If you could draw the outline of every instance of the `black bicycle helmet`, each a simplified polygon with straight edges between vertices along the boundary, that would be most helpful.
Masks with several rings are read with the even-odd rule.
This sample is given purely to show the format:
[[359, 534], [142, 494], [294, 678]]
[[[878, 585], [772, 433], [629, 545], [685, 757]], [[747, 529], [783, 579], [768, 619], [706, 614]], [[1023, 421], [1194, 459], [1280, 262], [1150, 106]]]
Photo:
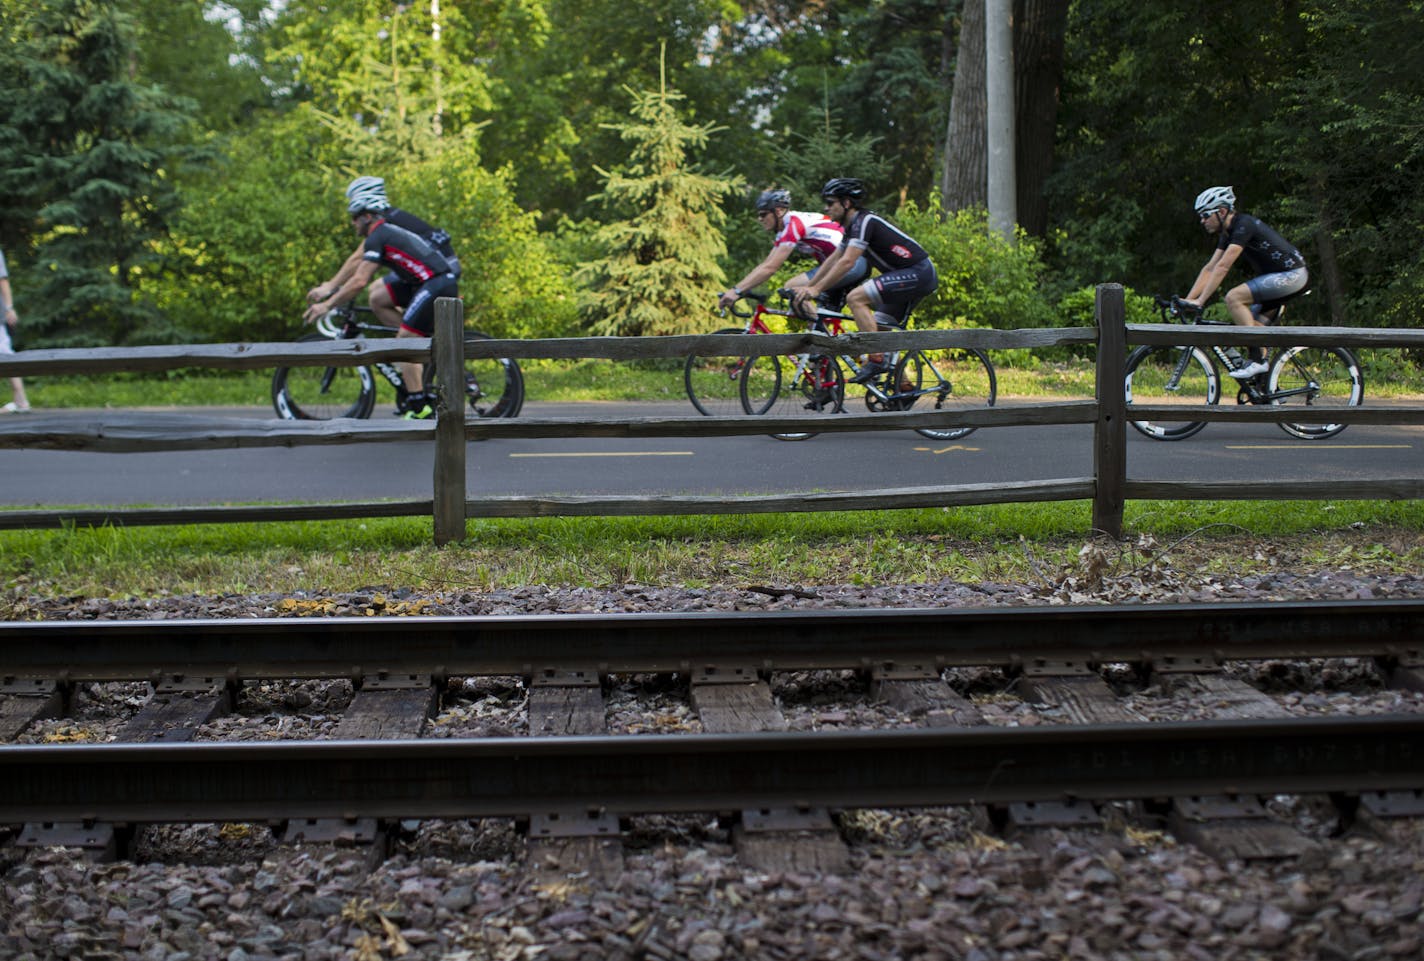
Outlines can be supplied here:
[[864, 198], [866, 191], [863, 183], [859, 179], [851, 178], [832, 178], [826, 182], [821, 191], [822, 200], [847, 198], [858, 201]]
[[768, 189], [759, 195], [755, 203], [755, 212], [762, 213], [772, 211], [778, 208], [784, 208], [789, 209], [791, 205], [791, 196], [789, 190], [783, 189]]

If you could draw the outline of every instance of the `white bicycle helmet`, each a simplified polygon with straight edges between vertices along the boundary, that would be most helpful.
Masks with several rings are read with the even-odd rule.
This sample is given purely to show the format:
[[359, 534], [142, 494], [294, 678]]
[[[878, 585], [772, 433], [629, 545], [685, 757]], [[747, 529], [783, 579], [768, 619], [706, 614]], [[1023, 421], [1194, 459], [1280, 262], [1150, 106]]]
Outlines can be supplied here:
[[385, 181], [378, 177], [365, 176], [354, 179], [345, 191], [348, 202], [348, 213], [354, 216], [363, 211], [379, 211], [388, 209], [391, 205], [385, 194]]
[[1194, 204], [1196, 213], [1201, 216], [1222, 208], [1233, 210], [1235, 205], [1236, 199], [1233, 188], [1229, 186], [1215, 186], [1203, 190], [1197, 197]]

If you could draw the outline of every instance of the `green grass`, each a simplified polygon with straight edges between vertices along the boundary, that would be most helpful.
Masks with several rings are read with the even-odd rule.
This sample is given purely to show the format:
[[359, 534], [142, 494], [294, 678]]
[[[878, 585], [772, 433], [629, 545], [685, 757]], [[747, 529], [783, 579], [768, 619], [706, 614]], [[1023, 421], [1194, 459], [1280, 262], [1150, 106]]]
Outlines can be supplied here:
[[[31, 402], [38, 408], [245, 406], [270, 407], [270, 371], [230, 372], [188, 369], [161, 374], [123, 374], [98, 377], [58, 376], [25, 379]], [[685, 401], [682, 359], [671, 359], [633, 363], [593, 359], [572, 361], [523, 360], [527, 399], [532, 402], [610, 401]], [[1043, 360], [1021, 350], [995, 357], [999, 396], [1007, 398], [1092, 398], [1096, 372], [1087, 360]], [[1361, 351], [1366, 381], [1366, 398], [1397, 399], [1424, 395], [1424, 371], [1401, 357], [1398, 351]], [[390, 388], [378, 384], [378, 389], [384, 397]]]
[[[430, 520], [411, 519], [0, 532], [0, 605], [19, 596], [144, 597], [194, 593], [209, 595], [376, 589], [454, 592], [540, 585], [604, 588], [632, 583], [659, 586], [875, 584], [1051, 580], [1077, 568], [1090, 524], [1090, 505], [1074, 502], [921, 510], [723, 517], [506, 519], [470, 521], [465, 542], [434, 549]], [[1342, 565], [1378, 571], [1418, 572], [1424, 564], [1424, 504], [1413, 502], [1135, 502], [1128, 505], [1119, 561], [1125, 569], [1150, 561], [1180, 569], [1231, 576], [1255, 570], [1336, 570]]]

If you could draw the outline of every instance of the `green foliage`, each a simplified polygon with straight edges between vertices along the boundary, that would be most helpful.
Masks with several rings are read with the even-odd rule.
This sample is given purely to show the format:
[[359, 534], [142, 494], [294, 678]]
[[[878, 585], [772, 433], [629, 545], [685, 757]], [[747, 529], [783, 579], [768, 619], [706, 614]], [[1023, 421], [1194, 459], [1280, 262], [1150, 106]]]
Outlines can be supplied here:
[[719, 227], [724, 218], [719, 203], [739, 185], [734, 177], [704, 173], [689, 164], [689, 154], [700, 151], [717, 128], [712, 125], [691, 126], [679, 117], [676, 104], [684, 97], [663, 82], [657, 91], [631, 91], [633, 121], [612, 125], [630, 145], [629, 161], [613, 171], [602, 171], [606, 186], [597, 197], [617, 219], [598, 230], [594, 241], [603, 254], [576, 272], [590, 291], [584, 311], [595, 333], [630, 336], [694, 332], [695, 321], [726, 279], [718, 260], [726, 251]]
[[320, 163], [337, 159], [321, 129], [303, 110], [261, 117], [248, 135], [224, 140], [224, 159], [210, 171], [184, 179], [185, 206], [166, 247], [165, 272], [146, 288], [175, 324], [174, 338], [180, 342], [283, 341], [297, 333], [306, 290], [330, 276], [354, 248], [356, 238], [347, 225], [340, 187]]
[[137, 288], [156, 263], [155, 244], [175, 214], [177, 203], [169, 172], [184, 151], [177, 146], [193, 104], [172, 98], [160, 88], [130, 79], [131, 62], [137, 51], [136, 30], [118, 0], [45, 0], [20, 12], [19, 42], [0, 51], [0, 193], [7, 197], [7, 217], [16, 224], [5, 240], [33, 247], [28, 251], [30, 294], [26, 320], [36, 346], [104, 345], [164, 340], [171, 334], [166, 318], [140, 297]]
[[928, 251], [939, 275], [939, 290], [914, 308], [911, 322], [918, 327], [987, 327], [1008, 329], [1052, 326], [1058, 320], [1041, 287], [1044, 268], [1037, 242], [1022, 233], [1012, 245], [988, 229], [985, 210], [962, 210], [946, 217], [935, 196], [924, 210], [910, 202], [900, 208], [896, 222]]
[[[305, 291], [330, 276], [360, 241], [349, 229], [342, 193], [349, 179], [339, 142], [305, 110], [266, 117], [264, 135], [232, 141], [227, 162], [209, 177], [190, 181], [185, 192], [188, 203], [169, 250], [174, 269], [153, 287], [155, 296], [170, 315], [181, 319], [180, 339], [197, 341], [284, 340], [299, 334]], [[507, 175], [479, 167], [471, 140], [454, 137], [443, 142], [445, 149], [419, 163], [399, 165], [386, 179], [391, 201], [448, 230], [464, 269], [460, 286], [469, 325], [498, 336], [533, 337], [565, 335], [575, 327], [576, 297], [565, 272], [546, 269], [548, 242], [537, 234], [533, 217], [514, 204]]]

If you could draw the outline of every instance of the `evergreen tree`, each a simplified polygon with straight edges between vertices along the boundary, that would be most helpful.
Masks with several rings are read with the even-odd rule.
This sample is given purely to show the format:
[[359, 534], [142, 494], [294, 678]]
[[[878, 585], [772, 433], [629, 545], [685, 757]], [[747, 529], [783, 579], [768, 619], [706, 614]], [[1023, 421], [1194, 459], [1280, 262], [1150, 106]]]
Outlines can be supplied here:
[[693, 126], [679, 118], [676, 105], [683, 95], [668, 89], [664, 74], [657, 91], [633, 91], [632, 122], [606, 125], [632, 147], [627, 164], [611, 172], [598, 168], [606, 183], [603, 191], [591, 198], [630, 218], [609, 223], [596, 231], [595, 246], [604, 255], [580, 269], [577, 276], [590, 290], [584, 312], [594, 333], [631, 336], [694, 333], [726, 277], [718, 261], [727, 249], [720, 228], [724, 218], [720, 203], [742, 185], [729, 173], [709, 174], [687, 165], [688, 154], [704, 149], [716, 125]]
[[56, 346], [168, 339], [172, 332], [159, 313], [135, 294], [138, 279], [157, 262], [153, 246], [176, 211], [176, 196], [168, 177], [166, 147], [181, 133], [192, 106], [131, 78], [137, 53], [134, 26], [116, 0], [45, 0], [22, 11], [15, 44], [0, 63], [0, 188], [32, 246], [28, 318], [37, 341]]

